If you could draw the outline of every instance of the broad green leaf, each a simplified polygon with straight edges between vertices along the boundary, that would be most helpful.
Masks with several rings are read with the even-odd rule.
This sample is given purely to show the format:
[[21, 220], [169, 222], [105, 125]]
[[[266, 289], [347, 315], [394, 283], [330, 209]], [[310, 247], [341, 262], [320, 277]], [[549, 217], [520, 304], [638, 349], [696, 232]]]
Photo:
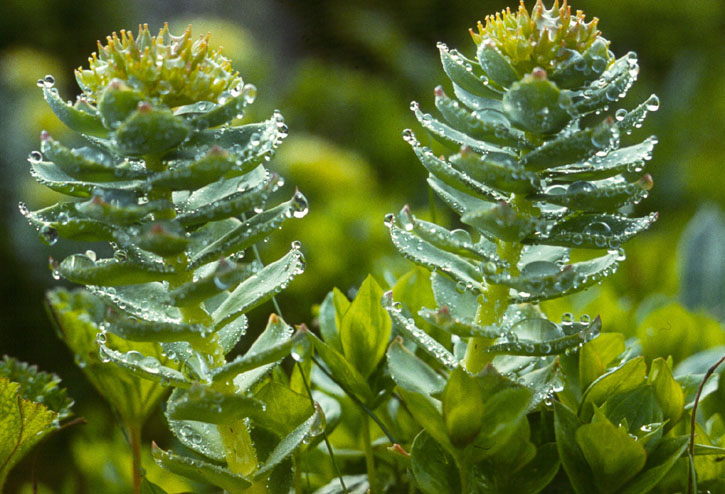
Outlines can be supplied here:
[[253, 485], [248, 479], [240, 475], [233, 473], [227, 469], [208, 462], [179, 455], [162, 450], [154, 443], [152, 446], [152, 455], [157, 463], [162, 467], [172, 472], [192, 479], [204, 483], [208, 483], [229, 491], [236, 492], [243, 490]]
[[342, 317], [349, 307], [350, 303], [348, 299], [338, 289], [334, 288], [327, 295], [320, 306], [318, 317], [320, 331], [323, 341], [332, 347], [338, 352], [342, 353], [342, 347], [340, 341], [339, 330]]
[[167, 417], [168, 426], [171, 431], [183, 445], [196, 452], [206, 457], [222, 463], [226, 458], [226, 452], [223, 440], [218, 427], [214, 424], [193, 420], [173, 420]]
[[670, 369], [665, 360], [660, 357], [651, 362], [650, 371], [648, 377], [648, 382], [653, 388], [658, 404], [662, 411], [663, 418], [668, 421], [665, 427], [666, 431], [670, 429], [678, 422], [684, 411], [685, 399], [684, 393], [680, 384], [674, 380]]
[[273, 468], [279, 464], [303, 444], [304, 440], [321, 434], [325, 429], [319, 426], [324, 423], [324, 415], [319, 407], [315, 407], [314, 413], [306, 420], [283, 438], [274, 449], [267, 458], [263, 466], [254, 473], [254, 479], [257, 480], [263, 479]]
[[621, 424], [626, 423], [628, 426], [628, 430], [632, 431], [637, 435], [642, 432], [646, 432], [651, 427], [650, 424], [661, 423], [663, 419], [662, 411], [659, 406], [656, 399], [653, 387], [646, 384], [627, 392], [614, 394], [604, 402], [601, 408], [601, 412], [614, 424]]
[[451, 373], [443, 391], [442, 402], [443, 418], [449, 438], [454, 446], [462, 448], [471, 443], [476, 437], [481, 429], [484, 412], [483, 402], [484, 398], [476, 379], [458, 366]]
[[445, 424], [442, 415], [441, 403], [437, 400], [429, 396], [409, 391], [403, 388], [399, 388], [400, 393], [403, 400], [411, 414], [415, 419], [435, 441], [447, 451], [452, 456], [456, 455], [458, 451], [449, 440]]
[[615, 248], [649, 227], [657, 218], [657, 213], [652, 213], [647, 216], [636, 218], [629, 218], [624, 216], [600, 214], [586, 214], [570, 217], [554, 224], [550, 231], [543, 235], [538, 233], [526, 240], [527, 242], [583, 248], [597, 249], [606, 248]]
[[558, 401], [554, 401], [555, 421], [554, 428], [557, 448], [563, 467], [576, 494], [591, 494], [594, 481], [592, 470], [585, 458], [576, 439], [576, 432], [583, 425], [575, 414]]
[[215, 326], [220, 327], [268, 300], [289, 284], [294, 277], [303, 272], [305, 265], [304, 258], [298, 249], [293, 249], [284, 256], [278, 260], [266, 266], [261, 270], [240, 283], [224, 302], [213, 312], [212, 316]]
[[94, 136], [103, 137], [108, 136], [108, 131], [103, 125], [99, 116], [81, 110], [65, 102], [60, 96], [56, 88], [44, 86], [42, 90], [45, 99], [57, 117], [71, 129], [77, 132]]
[[447, 307], [452, 316], [467, 323], [473, 323], [477, 309], [478, 303], [476, 294], [467, 290], [461, 293], [457, 288], [457, 283], [449, 278], [435, 271], [431, 276], [431, 285], [435, 296], [436, 304], [440, 307]]
[[647, 455], [643, 446], [630, 436], [624, 426], [617, 427], [603, 418], [593, 423], [581, 425], [576, 431], [576, 442], [580, 448], [584, 457], [591, 468], [593, 474], [595, 485], [602, 494], [611, 494], [615, 493], [645, 467]]
[[[459, 86], [466, 91], [474, 95], [486, 98], [501, 99], [501, 91], [495, 89], [489, 85], [487, 79], [485, 83], [475, 75], [472, 69], [475, 62], [471, 63], [466, 60], [457, 50], [450, 50], [443, 44], [439, 43], [438, 46], [443, 69], [452, 82]], [[467, 69], [470, 65], [471, 70]]]
[[613, 140], [617, 135], [617, 129], [611, 121], [606, 120], [593, 128], [587, 128], [577, 131], [560, 133], [553, 139], [546, 142], [529, 153], [522, 158], [523, 165], [529, 170], [538, 171], [545, 169], [566, 165], [590, 158], [598, 152], [607, 150], [611, 147]]
[[443, 448], [425, 431], [421, 431], [416, 437], [411, 448], [411, 468], [417, 484], [425, 494], [460, 494], [461, 490], [459, 473], [454, 458]]
[[642, 472], [624, 486], [619, 492], [619, 494], [645, 494], [650, 491], [663, 479], [685, 452], [687, 447], [687, 437], [670, 437], [660, 440], [655, 448], [649, 452], [646, 463]]
[[484, 449], [481, 453], [487, 456], [492, 456], [505, 447], [509, 438], [517, 431], [522, 420], [526, 420], [526, 416], [532, 397], [532, 391], [525, 387], [511, 387], [497, 392], [485, 400], [481, 422], [482, 426], [474, 445]]
[[536, 455], [530, 462], [526, 464], [522, 470], [511, 476], [510, 484], [511, 492], [534, 494], [540, 492], [548, 485], [549, 485], [558, 472], [560, 466], [560, 462], [557, 450], [557, 445], [554, 443], [546, 443], [537, 448]]
[[327, 366], [336, 383], [342, 387], [346, 392], [352, 393], [365, 402], [370, 402], [373, 398], [373, 394], [364, 377], [360, 374], [358, 370], [349, 363], [342, 354], [338, 352], [315, 336], [312, 332], [307, 332], [306, 335], [311, 341], [316, 351], [320, 357]]
[[546, 79], [532, 75], [528, 75], [512, 84], [508, 91], [504, 94], [502, 107], [504, 112], [514, 125], [524, 130], [536, 133], [549, 134], [557, 132], [563, 128], [571, 118], [567, 110], [571, 104], [567, 94], [559, 91], [556, 85]]
[[342, 319], [339, 334], [343, 352], [348, 362], [353, 365], [364, 378], [368, 378], [375, 369], [384, 355], [388, 345], [392, 331], [392, 324], [390, 318], [380, 302], [383, 294], [382, 288], [376, 282], [372, 276], [368, 275]]
[[252, 420], [255, 424], [268, 430], [280, 436], [284, 436], [290, 433], [312, 415], [314, 411], [312, 407], [308, 396], [300, 394], [281, 384], [271, 381], [254, 394], [254, 399], [262, 403], [265, 408], [251, 416]]
[[624, 335], [617, 333], [605, 333], [585, 344], [581, 349], [579, 353], [579, 376], [580, 388], [583, 390], [587, 389], [592, 382], [605, 373], [609, 365], [621, 354], [625, 351], [625, 340]]
[[460, 282], [465, 286], [478, 291], [482, 291], [481, 274], [476, 266], [456, 255], [441, 249], [429, 243], [417, 236], [398, 227], [392, 221], [389, 225], [391, 238], [395, 246], [403, 256], [420, 265], [429, 269], [439, 271]]
[[426, 363], [403, 346], [401, 337], [396, 337], [388, 350], [387, 355], [388, 367], [393, 379], [397, 385], [410, 391], [428, 395], [435, 395], [443, 391], [446, 384], [446, 380]]
[[58, 385], [60, 381], [55, 375], [37, 371], [36, 367], [21, 363], [6, 356], [0, 362], [0, 460], [0, 490], [10, 470], [34, 445], [46, 436], [60, 427], [59, 421], [69, 416], [72, 402]]
[[644, 357], [637, 357], [627, 362], [613, 370], [597, 378], [585, 391], [579, 409], [579, 415], [582, 419], [587, 420], [593, 415], [593, 407], [602, 405], [607, 399], [616, 394], [621, 394], [636, 389], [645, 383], [646, 375], [646, 365]]

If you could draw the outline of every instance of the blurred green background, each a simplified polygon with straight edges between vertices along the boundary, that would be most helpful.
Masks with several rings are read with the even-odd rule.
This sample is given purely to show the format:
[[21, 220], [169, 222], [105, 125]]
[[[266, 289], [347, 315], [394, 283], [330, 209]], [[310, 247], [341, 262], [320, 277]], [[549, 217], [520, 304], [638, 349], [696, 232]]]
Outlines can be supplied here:
[[[284, 113], [291, 132], [271, 166], [287, 178], [286, 191], [298, 185], [310, 201], [310, 214], [275, 236], [262, 254], [267, 261], [294, 239], [302, 240], [308, 263], [307, 273], [295, 281], [279, 300], [288, 322], [314, 324], [312, 308], [334, 286], [351, 290], [371, 271], [384, 283], [411, 267], [395, 253], [382, 222], [383, 215], [407, 203], [423, 212], [429, 208], [424, 170], [400, 136], [403, 128], [416, 126], [408, 108], [411, 99], [433, 109], [433, 87], [445, 81], [435, 44], [439, 40], [472, 55], [474, 46], [466, 30], [488, 14], [516, 3], [497, 0], [302, 1], [170, 0], [159, 1], [5, 0], [0, 4], [0, 295], [0, 354], [6, 353], [59, 374], [77, 403], [75, 411], [93, 423], [56, 434], [11, 474], [7, 492], [32, 492], [28, 480], [36, 476], [45, 492], [127, 492], [129, 458], [123, 457], [123, 439], [111, 424], [110, 412], [83, 378], [47, 320], [42, 303], [44, 291], [56, 283], [47, 267], [47, 256], [61, 258], [79, 247], [60, 242], [52, 248], [42, 245], [17, 211], [21, 199], [33, 210], [56, 201], [52, 193], [35, 184], [28, 172], [26, 155], [39, 147], [38, 133], [45, 128], [60, 139], [73, 139], [47, 108], [34, 81], [48, 73], [54, 75], [62, 95], [69, 99], [79, 91], [72, 75], [104, 36], [122, 28], [133, 30], [143, 21], [156, 31], [166, 20], [177, 34], [190, 22], [196, 35], [211, 32], [211, 43], [222, 46], [246, 81], [258, 86], [260, 93], [248, 119], [266, 119], [276, 107]], [[656, 183], [649, 199], [638, 206], [639, 213], [659, 210], [660, 222], [628, 246], [628, 260], [611, 281], [576, 298], [548, 306], [550, 311], [578, 310], [601, 314], [606, 328], [644, 337], [673, 321], [672, 311], [684, 311], [689, 325], [671, 340], [673, 352], [685, 339], [695, 346], [704, 344], [691, 334], [707, 326], [708, 346], [725, 344], [720, 322], [725, 314], [723, 298], [725, 239], [722, 211], [725, 206], [725, 37], [725, 3], [720, 0], [578, 0], [572, 6], [601, 19], [599, 26], [617, 57], [633, 49], [640, 55], [641, 75], [623, 105], [631, 108], [654, 92], [661, 96], [662, 106], [631, 139], [657, 134], [660, 142], [648, 169]], [[165, 435], [162, 418], [156, 417], [149, 425], [148, 436], [157, 439]], [[258, 327], [272, 307], [258, 308]], [[438, 216], [445, 218], [444, 206], [436, 204]]]

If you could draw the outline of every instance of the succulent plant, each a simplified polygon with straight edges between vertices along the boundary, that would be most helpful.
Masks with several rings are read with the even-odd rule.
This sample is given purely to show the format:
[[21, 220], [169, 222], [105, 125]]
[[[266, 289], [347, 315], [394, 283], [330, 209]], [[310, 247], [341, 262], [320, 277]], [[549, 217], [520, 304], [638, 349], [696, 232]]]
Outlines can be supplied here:
[[166, 26], [154, 37], [145, 24], [135, 37], [129, 32], [114, 33], [75, 75], [83, 93], [72, 103], [63, 101], [49, 76], [38, 81], [46, 100], [60, 120], [86, 140], [86, 146], [69, 148], [42, 132], [40, 151], [32, 152], [29, 159], [34, 179], [69, 198], [36, 212], [21, 204], [21, 211], [47, 244], [54, 245], [58, 239], [109, 243], [96, 248], [108, 258], [89, 250], [50, 263], [53, 276], [86, 286], [82, 292], [54, 291], [47, 297], [51, 313], [60, 330], [95, 383], [136, 432], [166, 387], [174, 389], [165, 407], [170, 428], [193, 457], [152, 448], [156, 461], [171, 471], [235, 492], [272, 492], [292, 474], [290, 455], [322, 419], [308, 398], [267, 377], [299, 338], [278, 314], [271, 316], [267, 327], [244, 354], [228, 362], [226, 358], [247, 331], [247, 312], [272, 298], [306, 266], [297, 241], [286, 255], [264, 266], [256, 246], [291, 218], [304, 217], [308, 202], [299, 191], [275, 206], [267, 203], [284, 181], [264, 166], [289, 131], [279, 111], [263, 123], [241, 123], [245, 108], [255, 100], [256, 88], [244, 82], [222, 54], [209, 48], [207, 36], [194, 41], [189, 27], [181, 36], [172, 36]]
[[[643, 170], [657, 140], [654, 136], [630, 145], [621, 144], [660, 103], [654, 94], [631, 110], [615, 107], [634, 83], [639, 69], [634, 52], [617, 59], [597, 29], [597, 18], [587, 22], [582, 12], [573, 15], [565, 1], [548, 9], [538, 0], [530, 12], [523, 6], [488, 17], [471, 33], [475, 46], [475, 59], [439, 43], [440, 58], [455, 97], [448, 96], [442, 86], [435, 88], [435, 105], [442, 118], [435, 118], [413, 101], [411, 111], [435, 142], [428, 148], [408, 128], [402, 135], [428, 172], [428, 187], [458, 216], [453, 230], [415, 216], [408, 206], [384, 219], [395, 247], [407, 258], [429, 271], [434, 307], [389, 291], [382, 299], [402, 340], [395, 341], [388, 352], [389, 368], [404, 402], [423, 430], [411, 446], [413, 476], [424, 492], [569, 492], [648, 492], [684, 452], [686, 439], [681, 436], [651, 441], [658, 453], [644, 454], [645, 431], [662, 430], [662, 422], [678, 422], [685, 397], [662, 359], [654, 362], [647, 382], [645, 360], [632, 351], [626, 355], [623, 335], [608, 335], [599, 343], [602, 319], [566, 313], [560, 321], [550, 321], [538, 303], [584, 290], [614, 273], [625, 256], [622, 244], [651, 225], [658, 216], [629, 217], [633, 206], [646, 197], [654, 182]], [[623, 402], [632, 399], [652, 406], [646, 418]], [[629, 458], [606, 451], [607, 434]], [[560, 461], [570, 481], [567, 487], [557, 479]]]

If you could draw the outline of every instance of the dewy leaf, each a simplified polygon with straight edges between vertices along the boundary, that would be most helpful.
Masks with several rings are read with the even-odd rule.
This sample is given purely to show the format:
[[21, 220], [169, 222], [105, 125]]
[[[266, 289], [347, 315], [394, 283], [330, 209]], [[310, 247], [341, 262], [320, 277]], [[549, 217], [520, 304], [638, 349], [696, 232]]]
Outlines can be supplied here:
[[172, 472], [192, 479], [204, 483], [209, 483], [223, 489], [233, 492], [238, 492], [251, 486], [252, 484], [248, 479], [240, 475], [233, 473], [227, 469], [208, 462], [179, 455], [162, 450], [154, 443], [152, 446], [152, 455], [157, 463], [162, 467]]
[[617, 427], [603, 417], [592, 424], [584, 424], [576, 430], [576, 441], [580, 448], [584, 457], [591, 468], [596, 486], [601, 494], [615, 494], [624, 484], [635, 476], [645, 466], [647, 455], [644, 447], [631, 437], [623, 426]]
[[60, 381], [55, 375], [37, 371], [36, 367], [21, 363], [6, 356], [0, 362], [0, 490], [4, 484], [9, 471], [36, 443], [59, 427], [59, 421], [69, 416], [72, 402], [58, 385]]
[[183, 119], [175, 115], [169, 110], [161, 108], [154, 108], [148, 103], [141, 103], [135, 112], [124, 121], [115, 131], [116, 144], [121, 152], [127, 155], [136, 156], [161, 153], [181, 143], [190, 134], [190, 129]]
[[600, 214], [585, 214], [577, 215], [556, 223], [547, 234], [542, 234], [538, 232], [525, 241], [529, 242], [580, 248], [600, 249], [605, 248], [616, 248], [637, 234], [647, 229], [657, 218], [657, 213], [651, 213], [650, 215], [638, 218], [629, 218], [625, 216]]
[[[476, 437], [482, 426], [482, 421], [484, 414], [484, 397], [481, 389], [476, 379], [461, 368], [458, 367], [452, 371], [444, 388], [442, 398], [443, 418], [449, 438], [454, 446], [462, 448], [471, 443]], [[485, 408], [489, 408], [487, 403]]]
[[591, 83], [588, 88], [582, 91], [570, 92], [573, 100], [573, 105], [577, 112], [582, 115], [589, 113], [615, 102], [624, 97], [636, 79], [639, 69], [636, 53], [630, 52], [620, 58], [605, 71], [600, 78]]
[[261, 270], [240, 283], [224, 302], [213, 312], [212, 317], [217, 328], [221, 327], [237, 317], [268, 300], [288, 285], [293, 278], [304, 271], [305, 264], [304, 259], [300, 251], [295, 248], [278, 260], [266, 266]]
[[342, 349], [347, 360], [366, 378], [373, 372], [384, 355], [390, 340], [392, 325], [390, 318], [380, 302], [383, 292], [372, 276], [368, 275], [342, 319], [339, 333]]
[[146, 356], [140, 352], [135, 350], [124, 352], [113, 349], [99, 342], [99, 350], [102, 362], [111, 362], [123, 368], [133, 375], [139, 377], [167, 385], [171, 385], [185, 389], [191, 387], [191, 382], [180, 372], [164, 365], [154, 356]]
[[550, 134], [560, 131], [572, 119], [567, 110], [570, 105], [569, 98], [564, 92], [560, 92], [556, 85], [546, 79], [546, 73], [542, 70], [535, 69], [533, 75], [527, 75], [522, 79], [514, 83], [504, 95], [503, 100], [503, 110], [507, 117], [518, 127], [524, 130], [540, 134]]
[[66, 279], [75, 283], [108, 286], [131, 285], [171, 279], [176, 275], [171, 267], [161, 264], [143, 264], [128, 260], [123, 261], [114, 258], [94, 260], [84, 254], [73, 254], [62, 261], [58, 267], [58, 273]]
[[61, 121], [74, 131], [98, 137], [104, 137], [108, 135], [108, 132], [103, 125], [99, 116], [81, 110], [67, 103], [60, 97], [56, 88], [45, 86], [42, 87], [44, 97], [55, 114]]
[[228, 394], [214, 390], [199, 384], [194, 384], [189, 390], [175, 389], [167, 403], [166, 416], [171, 420], [194, 420], [212, 424], [229, 423], [242, 418], [261, 415], [265, 409], [264, 404], [256, 399], [237, 394]]
[[425, 431], [421, 431], [416, 437], [411, 448], [411, 468], [417, 484], [425, 494], [457, 494], [461, 493], [459, 474], [454, 458], [443, 448]]
[[438, 47], [443, 68], [446, 73], [452, 82], [471, 94], [481, 97], [501, 100], [501, 91], [497, 90], [490, 86], [484, 76], [485, 83], [474, 74], [472, 64], [467, 61], [455, 50], [449, 50], [445, 44], [439, 43]]
[[457, 288], [457, 283], [449, 278], [438, 273], [434, 272], [431, 276], [431, 284], [434, 294], [436, 302], [440, 308], [446, 306], [452, 316], [472, 325], [478, 305], [476, 293], [466, 290], [461, 293]]
[[390, 346], [387, 353], [387, 357], [388, 367], [394, 381], [399, 386], [410, 391], [428, 395], [436, 395], [442, 391], [446, 384], [446, 380], [426, 363], [403, 346], [401, 337], [397, 337]]
[[311, 416], [313, 412], [309, 397], [295, 392], [285, 385], [272, 381], [265, 385], [258, 391], [254, 393], [254, 399], [262, 403], [264, 407], [261, 412], [250, 416], [254, 424], [266, 429], [280, 436], [285, 436]]

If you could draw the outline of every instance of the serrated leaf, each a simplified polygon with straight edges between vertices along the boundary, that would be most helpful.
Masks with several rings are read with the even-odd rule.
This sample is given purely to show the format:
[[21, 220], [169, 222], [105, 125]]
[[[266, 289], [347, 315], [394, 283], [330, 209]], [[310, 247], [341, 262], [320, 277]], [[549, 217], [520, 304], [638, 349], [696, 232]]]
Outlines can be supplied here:
[[576, 441], [592, 471], [594, 483], [602, 494], [610, 494], [618, 492], [619, 488], [641, 471], [646, 462], [647, 455], [644, 447], [631, 437], [623, 426], [617, 427], [603, 418], [595, 423], [581, 425], [576, 431]]
[[402, 339], [398, 336], [391, 344], [387, 352], [387, 361], [390, 372], [393, 379], [397, 385], [412, 392], [429, 395], [435, 395], [441, 392], [446, 385], [446, 381], [441, 375], [436, 372], [427, 364], [416, 356], [402, 345]]
[[380, 303], [383, 293], [382, 289], [369, 274], [360, 287], [356, 296], [342, 318], [339, 332], [342, 349], [346, 358], [360, 373], [364, 378], [368, 378], [375, 369], [385, 353], [389, 342], [392, 330], [392, 324], [389, 316]]
[[237, 287], [229, 296], [212, 314], [212, 318], [216, 327], [221, 327], [235, 318], [268, 300], [281, 290], [286, 287], [293, 278], [304, 270], [305, 265], [303, 256], [297, 249], [293, 249], [280, 259], [268, 265], [242, 282]]
[[658, 217], [657, 213], [652, 213], [647, 216], [636, 218], [629, 218], [625, 216], [600, 214], [582, 214], [568, 218], [554, 224], [550, 231], [543, 235], [538, 232], [526, 240], [527, 242], [581, 248], [599, 249], [604, 248], [615, 248], [649, 227]]
[[67, 103], [60, 97], [56, 88], [44, 86], [42, 89], [45, 100], [59, 119], [71, 129], [77, 132], [94, 136], [103, 137], [108, 136], [108, 131], [103, 125], [99, 116], [81, 110]]
[[411, 448], [411, 469], [417, 485], [426, 494], [461, 494], [460, 477], [454, 458], [443, 448], [425, 431], [421, 431], [416, 437]]
[[238, 474], [233, 473], [227, 469], [208, 462], [179, 455], [162, 450], [154, 444], [152, 446], [152, 455], [157, 463], [162, 467], [172, 472], [203, 483], [209, 483], [216, 486], [233, 492], [243, 490], [253, 485], [248, 479]]

